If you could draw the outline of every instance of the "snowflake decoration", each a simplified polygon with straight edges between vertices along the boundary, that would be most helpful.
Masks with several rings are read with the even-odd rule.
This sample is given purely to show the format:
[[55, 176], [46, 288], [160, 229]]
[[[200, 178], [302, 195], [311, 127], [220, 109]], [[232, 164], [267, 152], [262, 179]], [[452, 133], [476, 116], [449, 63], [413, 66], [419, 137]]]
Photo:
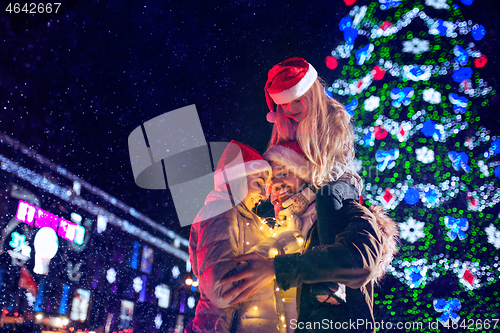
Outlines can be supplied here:
[[424, 228], [425, 223], [423, 222], [417, 221], [411, 217], [405, 222], [401, 223], [400, 224], [400, 236], [405, 239], [409, 242], [413, 243], [419, 239], [425, 236], [425, 234], [423, 230]]
[[141, 291], [143, 287], [143, 282], [141, 278], [139, 277], [135, 277], [133, 281], [133, 288], [137, 293]]
[[441, 93], [432, 88], [430, 88], [423, 91], [423, 97], [424, 101], [425, 101], [432, 104], [439, 104], [441, 101]]
[[364, 103], [364, 108], [365, 110], [370, 112], [375, 110], [376, 109], [380, 106], [380, 97], [374, 96], [370, 96]]
[[114, 268], [110, 268], [107, 272], [106, 277], [107, 281], [111, 284], [115, 282], [116, 280], [116, 275], [117, 273], [115, 269]]
[[434, 151], [425, 146], [415, 150], [416, 154], [416, 159], [421, 162], [425, 164], [428, 164], [434, 162]]
[[158, 298], [165, 298], [169, 296], [169, 288], [165, 285], [157, 285], [155, 288], [155, 296]]
[[401, 44], [403, 44], [403, 52], [411, 53], [416, 54], [420, 54], [424, 52], [426, 52], [430, 50], [429, 45], [429, 41], [420, 39], [419, 38], [415, 38], [409, 41], [405, 41]]
[[172, 275], [175, 280], [180, 274], [180, 271], [178, 266], [174, 266], [172, 269]]
[[158, 315], [156, 316], [154, 321], [156, 329], [160, 329], [161, 326], [163, 322], [160, 314], [156, 314]]
[[500, 249], [500, 231], [495, 228], [493, 224], [490, 224], [485, 230], [485, 231], [488, 236], [488, 242], [492, 244], [496, 249]]
[[190, 309], [192, 309], [195, 305], [195, 300], [193, 296], [190, 296], [187, 301], [187, 304]]
[[449, 9], [449, 5], [447, 4], [446, 0], [426, 0], [425, 3], [428, 6], [433, 7], [436, 9]]
[[26, 292], [26, 297], [28, 301], [29, 306], [32, 307], [34, 305], [37, 298], [32, 294], [30, 292]]

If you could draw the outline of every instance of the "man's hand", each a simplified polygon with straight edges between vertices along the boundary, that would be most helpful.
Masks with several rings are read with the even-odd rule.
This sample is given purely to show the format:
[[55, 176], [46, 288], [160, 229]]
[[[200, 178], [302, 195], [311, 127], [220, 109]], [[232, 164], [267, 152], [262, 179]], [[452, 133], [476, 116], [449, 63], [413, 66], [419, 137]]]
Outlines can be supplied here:
[[236, 261], [248, 261], [249, 265], [247, 268], [240, 272], [221, 280], [220, 284], [225, 285], [236, 281], [243, 280], [243, 282], [237, 286], [225, 292], [222, 296], [223, 300], [229, 298], [239, 295], [228, 304], [233, 305], [245, 301], [257, 291], [266, 286], [275, 278], [274, 259], [267, 259], [255, 253], [248, 254], [233, 258]]
[[340, 301], [339, 303], [335, 298], [328, 295], [317, 295], [316, 298], [319, 302], [326, 302], [333, 305], [340, 305]]

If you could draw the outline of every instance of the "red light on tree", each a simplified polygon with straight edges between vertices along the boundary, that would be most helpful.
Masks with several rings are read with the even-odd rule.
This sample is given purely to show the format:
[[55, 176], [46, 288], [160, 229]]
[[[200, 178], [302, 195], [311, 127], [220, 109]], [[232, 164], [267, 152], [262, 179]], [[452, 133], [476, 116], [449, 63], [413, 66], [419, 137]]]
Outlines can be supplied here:
[[375, 126], [375, 138], [379, 140], [381, 140], [387, 137], [388, 133], [388, 131], [379, 126]]
[[381, 28], [384, 32], [385, 31], [389, 28], [393, 26], [392, 23], [388, 22], [389, 21], [384, 21], [380, 26], [380, 30]]
[[485, 66], [488, 61], [487, 57], [484, 54], [474, 60], [474, 64], [476, 68], [481, 68]]
[[371, 72], [372, 75], [374, 80], [382, 80], [386, 72], [382, 68], [377, 65], [377, 66], [374, 67]]
[[338, 62], [336, 58], [332, 56], [327, 56], [325, 60], [325, 65], [326, 63], [327, 68], [331, 69], [335, 69], [338, 65]]
[[350, 6], [354, 4], [357, 0], [344, 0], [345, 4], [348, 6]]

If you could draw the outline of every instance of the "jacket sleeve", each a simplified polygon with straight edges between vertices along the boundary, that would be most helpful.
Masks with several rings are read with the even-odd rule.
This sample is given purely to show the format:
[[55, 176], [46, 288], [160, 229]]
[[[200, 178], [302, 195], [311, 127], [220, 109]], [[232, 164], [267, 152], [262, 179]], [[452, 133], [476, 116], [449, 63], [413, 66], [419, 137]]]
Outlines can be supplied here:
[[[353, 200], [344, 201], [344, 206], [341, 210], [341, 218], [349, 219], [347, 228], [335, 238], [331, 244], [321, 249], [315, 250], [308, 250], [304, 253], [279, 256], [275, 258], [275, 268], [278, 285], [285, 290], [292, 287], [296, 287], [303, 283], [335, 282], [344, 284], [350, 288], [357, 289], [369, 282], [375, 275], [381, 258], [382, 244], [380, 233], [376, 227], [375, 218], [368, 209]], [[322, 217], [318, 207], [318, 219]]]
[[220, 280], [231, 271], [236, 268], [237, 264], [232, 258], [244, 253], [239, 253], [239, 231], [236, 209], [232, 209], [222, 214], [203, 221], [197, 226], [198, 232], [197, 239], [196, 254], [195, 258], [200, 287], [211, 302], [217, 307], [222, 309], [228, 307], [231, 298], [224, 300], [221, 296], [234, 285], [220, 285]]

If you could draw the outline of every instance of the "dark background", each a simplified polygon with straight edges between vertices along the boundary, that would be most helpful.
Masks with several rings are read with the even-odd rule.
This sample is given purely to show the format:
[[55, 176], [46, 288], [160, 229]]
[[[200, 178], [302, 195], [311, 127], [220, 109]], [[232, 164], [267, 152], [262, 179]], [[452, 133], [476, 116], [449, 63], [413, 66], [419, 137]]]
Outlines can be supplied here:
[[[0, 130], [6, 133], [157, 221], [188, 238], [189, 228], [180, 229], [169, 191], [146, 191], [135, 185], [128, 155], [128, 134], [142, 123], [166, 112], [192, 104], [196, 105], [207, 142], [238, 140], [264, 151], [270, 136], [272, 126], [264, 120], [267, 110], [263, 89], [269, 68], [290, 56], [301, 56], [310, 61], [329, 85], [340, 74], [342, 63], [334, 70], [327, 69], [323, 60], [343, 39], [337, 22], [352, 9], [339, 0], [299, 2], [277, 1], [268, 4], [256, 1], [200, 1], [196, 2], [138, 1], [67, 1], [63, 3], [60, 14], [27, 16], [5, 13], [3, 4], [0, 28]], [[477, 46], [489, 59], [481, 76], [496, 89], [499, 69], [499, 6], [495, 0], [477, 0], [469, 7], [456, 0], [452, 4], [458, 4], [465, 18], [484, 25], [487, 33]], [[481, 116], [485, 126], [494, 131], [500, 127], [496, 111]], [[494, 97], [488, 110], [498, 110], [498, 97]], [[367, 2], [359, 0], [355, 5]]]

